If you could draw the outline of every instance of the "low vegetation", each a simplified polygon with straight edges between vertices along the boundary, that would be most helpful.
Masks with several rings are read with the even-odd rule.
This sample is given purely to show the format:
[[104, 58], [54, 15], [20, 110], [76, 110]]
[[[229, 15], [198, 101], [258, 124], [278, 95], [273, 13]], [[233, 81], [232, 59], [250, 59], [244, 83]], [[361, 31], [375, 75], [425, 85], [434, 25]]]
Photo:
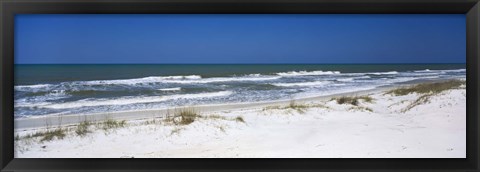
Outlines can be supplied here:
[[235, 118], [235, 121], [243, 123], [245, 123], [245, 119], [244, 121], [243, 117], [239, 116]]
[[209, 115], [207, 116], [201, 116], [202, 118], [207, 119], [216, 119], [227, 120], [227, 118], [223, 116], [217, 115]]
[[54, 130], [49, 130], [43, 133], [43, 136], [41, 140], [40, 140], [41, 142], [45, 141], [49, 141], [55, 138], [59, 139], [63, 139], [66, 135], [67, 130], [60, 128], [58, 128]]
[[367, 107], [358, 106], [354, 106], [354, 107], [349, 108], [349, 110], [360, 111], [366, 111], [373, 112], [373, 110], [371, 108]]
[[281, 110], [292, 109], [297, 111], [300, 113], [304, 113], [306, 109], [311, 108], [324, 108], [328, 109], [330, 107], [320, 104], [302, 104], [298, 103], [293, 100], [287, 105], [285, 106], [277, 106], [279, 105], [273, 106], [267, 106], [263, 108], [263, 111], [271, 110], [278, 109], [276, 110]]
[[40, 138], [39, 141], [42, 142], [46, 141], [50, 141], [54, 139], [61, 139], [65, 138], [69, 134], [75, 134], [79, 136], [84, 136], [93, 131], [90, 130], [92, 125], [95, 125], [97, 129], [102, 129], [106, 131], [110, 129], [118, 128], [127, 126], [125, 120], [121, 121], [117, 121], [110, 119], [101, 122], [95, 123], [86, 120], [79, 123], [78, 125], [65, 127], [59, 126], [52, 130], [49, 125], [44, 131], [39, 130], [33, 133], [28, 134], [23, 136], [17, 134], [14, 139], [17, 141], [24, 139], [29, 139]]
[[461, 86], [466, 84], [466, 81], [456, 80], [449, 80], [449, 81], [430, 83], [424, 83], [415, 85], [410, 87], [402, 88], [398, 88], [387, 92], [387, 94], [392, 94], [397, 96], [401, 96], [406, 95], [413, 93], [424, 94], [436, 94], [442, 92], [446, 90], [458, 88]]
[[164, 121], [166, 124], [183, 125], [188, 125], [200, 119], [221, 120], [230, 120], [245, 123], [245, 121], [242, 117], [238, 116], [234, 118], [229, 118], [225, 116], [215, 115], [217, 114], [207, 115], [200, 115], [197, 111], [192, 108], [185, 108], [181, 109], [178, 109], [174, 111], [173, 115], [167, 114], [166, 119], [165, 117]]
[[184, 109], [176, 110], [176, 111], [173, 118], [173, 123], [177, 125], [187, 125], [193, 123], [198, 116], [199, 116], [197, 112], [192, 108], [182, 108]]
[[161, 121], [154, 118], [154, 119], [144, 121], [143, 124], [148, 125], [154, 124], [158, 124], [162, 122]]
[[425, 94], [419, 97], [414, 101], [408, 105], [408, 106], [401, 110], [402, 113], [404, 113], [417, 106], [429, 102], [431, 96], [435, 95], [431, 93], [429, 94]]
[[308, 108], [308, 106], [304, 104], [299, 104], [297, 103], [293, 100], [292, 100], [287, 107], [288, 108], [296, 110], [301, 113], [304, 113], [306, 108]]
[[59, 139], [63, 139], [66, 135], [67, 130], [66, 130], [62, 128], [58, 128], [53, 130], [48, 129], [45, 131], [38, 131], [34, 133], [28, 134], [22, 137], [18, 135], [16, 135], [15, 140], [27, 139], [38, 138], [40, 137], [40, 141], [42, 142], [45, 141], [49, 141], [54, 139], [55, 138]]
[[344, 96], [342, 97], [336, 98], [332, 98], [332, 100], [337, 100], [335, 101], [339, 104], [350, 104], [356, 106], [358, 106], [360, 102], [359, 100], [363, 100], [365, 102], [373, 102], [373, 98], [369, 96], [356, 96], [352, 97]]
[[403, 109], [402, 108], [401, 112], [404, 113], [417, 106], [429, 102], [429, 101], [431, 97], [440, 93], [447, 90], [460, 88], [466, 84], [466, 81], [458, 80], [448, 80], [448, 81], [429, 83], [423, 83], [408, 87], [394, 89], [390, 91], [386, 92], [386, 94], [391, 94], [397, 96], [402, 96], [414, 93], [421, 94], [417, 99], [412, 102]]
[[88, 133], [90, 132], [89, 129], [89, 128], [91, 124], [89, 121], [85, 120], [86, 121], [82, 121], [77, 127], [75, 131], [75, 133], [79, 136], [84, 136]]
[[[17, 141], [24, 139], [29, 139], [38, 138], [41, 142], [45, 141], [49, 141], [55, 139], [62, 139], [70, 134], [75, 134], [82, 137], [92, 132], [96, 129], [100, 129], [106, 131], [104, 132], [110, 131], [113, 129], [122, 128], [127, 126], [127, 122], [124, 120], [120, 121], [111, 119], [107, 117], [104, 121], [94, 122], [89, 121], [85, 119], [85, 120], [76, 125], [72, 126], [68, 126], [63, 128], [60, 125], [52, 130], [49, 125], [44, 131], [39, 130], [33, 133], [28, 134], [22, 136], [17, 134], [14, 138]], [[164, 120], [156, 119], [146, 120], [138, 124], [142, 125], [143, 124], [147, 125], [152, 124], [162, 123], [169, 124], [174, 124], [175, 128], [173, 129], [171, 134], [177, 134], [183, 129], [179, 126], [188, 125], [194, 122], [199, 119], [227, 120], [243, 123], [247, 123], [246, 122], [243, 117], [239, 116], [232, 118], [227, 117], [213, 114], [215, 115], [202, 116], [193, 109], [191, 108], [184, 108], [173, 111], [175, 112], [171, 115], [167, 114]], [[293, 107], [298, 108], [301, 106], [293, 105], [289, 105]], [[223, 132], [225, 128], [222, 127], [221, 129]]]
[[119, 121], [117, 121], [112, 119], [108, 119], [104, 121], [98, 124], [100, 125], [98, 126], [102, 127], [100, 128], [106, 131], [112, 129], [118, 128], [125, 127], [126, 123], [126, 121], [125, 120]]

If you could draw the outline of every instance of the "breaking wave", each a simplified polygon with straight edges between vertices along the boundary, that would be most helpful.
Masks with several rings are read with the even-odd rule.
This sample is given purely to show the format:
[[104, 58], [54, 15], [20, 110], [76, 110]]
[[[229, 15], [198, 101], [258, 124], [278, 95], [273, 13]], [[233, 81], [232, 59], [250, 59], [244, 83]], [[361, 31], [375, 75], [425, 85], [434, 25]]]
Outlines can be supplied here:
[[164, 101], [180, 99], [199, 99], [217, 97], [228, 96], [234, 93], [231, 91], [221, 91], [219, 92], [202, 93], [194, 94], [185, 94], [166, 96], [159, 96], [137, 97], [125, 97], [114, 99], [97, 99], [93, 100], [89, 99], [85, 99], [71, 102], [50, 104], [41, 103], [41, 104], [18, 104], [15, 106], [22, 107], [35, 107], [42, 108], [59, 109], [78, 108], [82, 107], [101, 106], [127, 105], [131, 104], [148, 103], [160, 102]]
[[340, 74], [340, 72], [338, 71], [297, 71], [292, 71], [288, 72], [284, 72], [276, 73], [277, 75], [282, 76], [301, 76], [318, 75], [327, 75]]

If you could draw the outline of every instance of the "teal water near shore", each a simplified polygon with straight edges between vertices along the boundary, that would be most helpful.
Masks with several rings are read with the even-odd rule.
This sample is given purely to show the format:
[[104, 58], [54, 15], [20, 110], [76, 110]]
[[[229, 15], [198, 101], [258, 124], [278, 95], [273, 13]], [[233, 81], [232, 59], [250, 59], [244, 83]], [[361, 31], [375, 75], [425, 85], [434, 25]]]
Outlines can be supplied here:
[[227, 65], [213, 64], [185, 65], [164, 64], [154, 65], [128, 65], [15, 65], [15, 117], [28, 117], [38, 115], [92, 113], [163, 108], [178, 106], [220, 103], [227, 103], [250, 102], [280, 100], [313, 96], [317, 96], [370, 89], [378, 87], [422, 80], [433, 80], [457, 78], [466, 78], [465, 64], [328, 64], [322, 65], [290, 64], [260, 65], [238, 64]]

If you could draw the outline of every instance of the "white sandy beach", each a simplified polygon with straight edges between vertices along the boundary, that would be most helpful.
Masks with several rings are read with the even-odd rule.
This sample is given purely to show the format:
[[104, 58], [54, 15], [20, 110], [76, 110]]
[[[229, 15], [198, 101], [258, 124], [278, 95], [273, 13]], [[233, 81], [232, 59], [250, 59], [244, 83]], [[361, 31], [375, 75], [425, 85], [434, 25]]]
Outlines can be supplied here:
[[[432, 96], [429, 100], [410, 109], [408, 107], [422, 95], [416, 93], [400, 96], [385, 93], [384, 89], [354, 93], [358, 95], [367, 95], [374, 99], [371, 103], [361, 99], [358, 106], [347, 104], [339, 104], [330, 97], [314, 99], [299, 100], [295, 102], [306, 107], [299, 109], [288, 108], [289, 102], [284, 102], [273, 104], [260, 104], [248, 106], [229, 106], [208, 111], [198, 108], [198, 112], [202, 117], [187, 125], [176, 125], [167, 123], [160, 119], [144, 119], [138, 120], [127, 118], [126, 126], [108, 130], [102, 130], [90, 125], [90, 133], [79, 137], [74, 130], [68, 132], [63, 139], [55, 138], [49, 141], [40, 141], [40, 138], [22, 138], [15, 142], [15, 158], [41, 158], [45, 157], [62, 158], [141, 158], [202, 157], [289, 158], [411, 158], [466, 158], [466, 88], [462, 87], [457, 89], [451, 89]], [[14, 132], [20, 137], [45, 129], [36, 127], [24, 127]], [[240, 116], [244, 122], [235, 119]], [[62, 126], [67, 128], [76, 126]]]

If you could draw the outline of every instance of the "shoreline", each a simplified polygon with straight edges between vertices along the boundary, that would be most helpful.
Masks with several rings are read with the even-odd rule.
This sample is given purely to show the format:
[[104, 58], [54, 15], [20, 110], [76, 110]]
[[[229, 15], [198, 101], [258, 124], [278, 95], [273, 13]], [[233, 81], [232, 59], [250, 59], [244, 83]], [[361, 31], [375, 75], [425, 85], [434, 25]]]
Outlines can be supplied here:
[[98, 113], [82, 114], [58, 115], [48, 115], [33, 117], [14, 119], [14, 130], [16, 131], [42, 128], [58, 126], [66, 126], [78, 124], [83, 121], [102, 121], [107, 119], [118, 120], [137, 120], [157, 118], [164, 118], [167, 113], [170, 113], [176, 109], [187, 108], [192, 108], [201, 113], [217, 112], [224, 111], [239, 110], [259, 108], [270, 106], [284, 105], [294, 101], [302, 103], [314, 101], [323, 101], [331, 99], [334, 97], [349, 96], [361, 96], [389, 90], [401, 87], [406, 87], [422, 83], [442, 82], [451, 79], [446, 79], [444, 80], [428, 80], [397, 84], [398, 85], [382, 86], [371, 89], [326, 95], [283, 100], [263, 101], [259, 102], [241, 103], [211, 104], [191, 106], [181, 106], [169, 108], [123, 111]]

